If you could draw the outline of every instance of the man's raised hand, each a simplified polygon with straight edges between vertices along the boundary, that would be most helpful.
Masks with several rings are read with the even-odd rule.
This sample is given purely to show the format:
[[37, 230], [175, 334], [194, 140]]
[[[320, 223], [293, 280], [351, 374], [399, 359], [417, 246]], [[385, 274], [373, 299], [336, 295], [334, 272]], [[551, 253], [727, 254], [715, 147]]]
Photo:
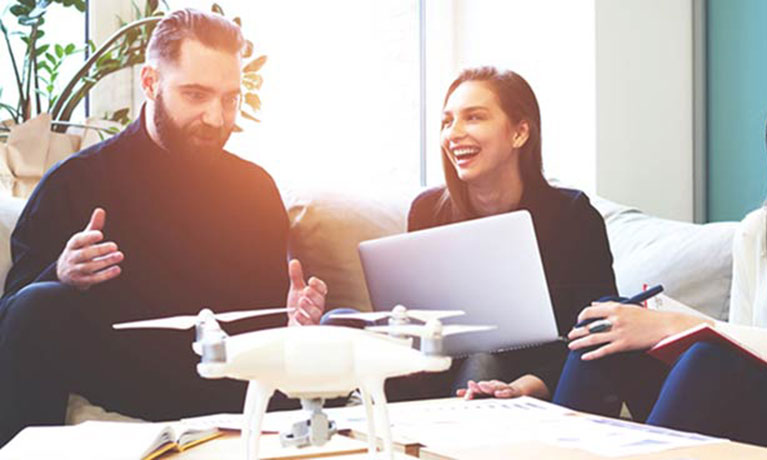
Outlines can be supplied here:
[[304, 276], [301, 264], [296, 258], [289, 262], [288, 270], [290, 279], [290, 288], [287, 299], [287, 307], [292, 309], [289, 313], [289, 326], [304, 325], [314, 325], [319, 324], [325, 305], [325, 298], [327, 294], [327, 287], [323, 281], [316, 277], [312, 277], [305, 283]]
[[61, 282], [81, 290], [85, 290], [94, 285], [114, 278], [120, 275], [121, 271], [119, 264], [124, 258], [123, 253], [119, 251], [116, 242], [102, 242], [104, 238], [102, 231], [105, 225], [106, 213], [102, 208], [95, 208], [89, 222], [84, 230], [73, 235], [68, 241], [57, 262], [57, 276]]

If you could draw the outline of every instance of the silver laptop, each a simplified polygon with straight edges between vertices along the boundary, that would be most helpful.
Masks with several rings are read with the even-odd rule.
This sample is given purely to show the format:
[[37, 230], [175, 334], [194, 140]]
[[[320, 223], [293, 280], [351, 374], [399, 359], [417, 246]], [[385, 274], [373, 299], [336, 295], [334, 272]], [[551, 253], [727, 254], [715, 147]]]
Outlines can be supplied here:
[[557, 340], [558, 332], [530, 213], [524, 210], [362, 242], [358, 247], [369, 293], [375, 311], [388, 310], [399, 303], [410, 309], [454, 309], [467, 311], [465, 316], [443, 320], [447, 323], [496, 325], [497, 329], [491, 331], [453, 335], [445, 338], [445, 352], [454, 357], [481, 352], [491, 352], [530, 346]]

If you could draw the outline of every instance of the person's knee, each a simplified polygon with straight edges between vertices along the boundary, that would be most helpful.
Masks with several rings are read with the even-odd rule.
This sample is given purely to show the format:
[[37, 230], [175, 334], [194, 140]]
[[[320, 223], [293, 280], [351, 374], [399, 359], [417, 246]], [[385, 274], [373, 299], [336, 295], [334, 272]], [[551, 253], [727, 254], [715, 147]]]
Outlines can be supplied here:
[[324, 313], [320, 321], [320, 325], [337, 326], [342, 326], [363, 329], [374, 324], [373, 322], [362, 319], [349, 317], [348, 319], [340, 315], [349, 314], [355, 314], [360, 313], [360, 311], [352, 308], [337, 308]]
[[685, 361], [688, 365], [698, 363], [709, 367], [713, 365], [719, 365], [736, 362], [737, 354], [733, 352], [728, 348], [712, 342], [704, 341], [695, 343], [686, 351], [680, 356], [680, 361]]
[[49, 335], [54, 331], [69, 327], [72, 321], [77, 321], [78, 316], [74, 309], [79, 292], [70, 287], [57, 282], [43, 282], [30, 284], [12, 296], [6, 299], [0, 324], [0, 337], [7, 343], [25, 339], [30, 339], [45, 335], [49, 340], [54, 338]]

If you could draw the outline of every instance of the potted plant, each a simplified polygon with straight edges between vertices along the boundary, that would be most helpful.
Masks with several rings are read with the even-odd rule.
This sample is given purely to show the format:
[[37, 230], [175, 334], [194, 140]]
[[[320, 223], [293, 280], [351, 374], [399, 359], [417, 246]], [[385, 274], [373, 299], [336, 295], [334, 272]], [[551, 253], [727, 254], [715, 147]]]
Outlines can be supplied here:
[[[0, 30], [9, 53], [18, 96], [15, 103], [2, 102], [3, 88], [0, 86], [0, 119], [7, 114], [10, 120], [0, 123], [0, 184], [15, 195], [26, 196], [49, 166], [79, 149], [79, 143], [67, 151], [65, 141], [24, 143], [22, 138], [39, 138], [34, 133], [43, 128], [51, 136], [65, 133], [69, 127], [86, 128], [80, 123], [72, 123], [71, 118], [75, 110], [93, 87], [107, 75], [144, 62], [146, 47], [154, 27], [167, 10], [167, 4], [158, 0], [147, 0], [143, 9], [134, 4], [136, 19], [130, 22], [121, 21], [121, 27], [98, 48], [92, 41], [82, 48], [73, 43], [44, 43], [46, 14], [52, 4], [57, 3], [84, 13], [86, 8], [86, 0], [15, 0], [0, 16]], [[255, 114], [262, 104], [257, 94], [263, 81], [259, 71], [266, 61], [265, 55], [247, 61], [252, 55], [254, 45], [248, 40], [245, 52], [246, 63], [243, 72], [243, 102], [241, 112], [242, 118], [257, 121]], [[80, 53], [87, 53], [87, 58], [66, 84], [61, 85], [60, 64]], [[125, 125], [130, 122], [128, 107], [113, 112], [107, 119]], [[14, 38], [20, 40], [25, 44], [23, 56], [15, 56], [11, 42]], [[7, 16], [14, 17], [21, 30], [11, 30]], [[211, 11], [223, 15], [223, 9], [214, 3]], [[113, 127], [100, 130], [106, 133], [118, 132], [118, 128]], [[39, 118], [38, 122], [24, 131], [23, 125], [28, 125]], [[234, 22], [241, 26], [240, 18], [233, 18]], [[59, 146], [57, 151], [50, 151], [51, 146]], [[31, 143], [31, 149], [22, 147]]]

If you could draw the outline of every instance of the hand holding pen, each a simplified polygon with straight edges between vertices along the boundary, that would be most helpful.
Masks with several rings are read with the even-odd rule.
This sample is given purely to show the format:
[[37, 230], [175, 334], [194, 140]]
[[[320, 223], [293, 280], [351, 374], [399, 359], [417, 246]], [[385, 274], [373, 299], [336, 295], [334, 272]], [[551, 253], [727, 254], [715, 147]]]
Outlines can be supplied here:
[[649, 348], [667, 336], [693, 326], [690, 316], [646, 309], [634, 304], [646, 300], [662, 291], [662, 287], [657, 286], [623, 301], [596, 302], [582, 311], [578, 317], [578, 323], [568, 335], [569, 342], [568, 347], [572, 350], [583, 350], [582, 360], [597, 359], [614, 353]]
[[[612, 298], [609, 300], [614, 300], [622, 304], [633, 304], [640, 305], [647, 300], [655, 296], [663, 291], [663, 285], [657, 285], [644, 290], [632, 297], [628, 298]], [[607, 318], [590, 318], [582, 320], [579, 317], [579, 322], [573, 327], [576, 328], [587, 326], [588, 333], [595, 333], [609, 331], [613, 325]], [[598, 301], [597, 303], [603, 303]]]

